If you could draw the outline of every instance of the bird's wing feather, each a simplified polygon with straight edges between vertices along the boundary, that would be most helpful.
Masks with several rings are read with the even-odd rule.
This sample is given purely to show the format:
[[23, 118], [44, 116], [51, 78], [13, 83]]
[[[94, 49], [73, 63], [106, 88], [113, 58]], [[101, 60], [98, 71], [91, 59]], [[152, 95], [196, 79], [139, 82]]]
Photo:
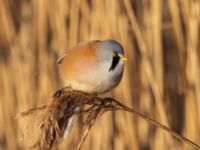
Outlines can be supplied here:
[[[78, 44], [78, 46], [70, 50], [72, 50], [82, 48], [86, 48], [90, 45], [92, 45], [96, 43], [101, 42], [100, 40], [92, 40], [94, 41], [86, 42], [82, 42]], [[58, 64], [62, 64], [64, 59], [67, 54], [65, 53], [60, 57], [59, 58], [57, 61]]]
[[74, 78], [81, 81], [84, 80], [89, 80], [87, 79], [92, 77], [87, 74], [92, 74], [97, 72], [94, 70], [98, 70], [99, 64], [99, 60], [97, 57], [97, 52], [93, 49], [97, 49], [99, 47], [99, 43], [94, 42], [90, 42], [85, 44], [84, 44], [81, 46], [79, 46], [68, 51], [66, 56], [61, 57], [59, 62], [61, 62], [59, 65], [59, 69], [60, 75], [62, 79], [66, 79], [70, 80]]
[[58, 64], [61, 64], [63, 61], [66, 55], [66, 53], [64, 53], [57, 61]]

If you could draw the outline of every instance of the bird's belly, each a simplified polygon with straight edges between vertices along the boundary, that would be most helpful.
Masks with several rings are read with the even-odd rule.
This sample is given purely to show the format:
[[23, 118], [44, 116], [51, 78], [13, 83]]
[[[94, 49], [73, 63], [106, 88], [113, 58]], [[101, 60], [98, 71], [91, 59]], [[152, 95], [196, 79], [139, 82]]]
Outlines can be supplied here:
[[94, 84], [91, 84], [90, 82], [90, 84], [86, 82], [82, 82], [75, 80], [69, 80], [71, 81], [66, 81], [65, 86], [68, 86], [75, 90], [79, 90], [84, 92], [92, 94], [96, 94], [97, 88], [98, 86]]
[[94, 76], [91, 78], [85, 78], [85, 80], [79, 80], [74, 78], [69, 80], [66, 80], [65, 82], [65, 86], [68, 86], [75, 90], [79, 90], [87, 93], [94, 94], [102, 94], [109, 91], [110, 90], [117, 86], [120, 81], [122, 77], [122, 72], [117, 75], [107, 75], [106, 78], [103, 78], [103, 74], [101, 77], [100, 73], [95, 79], [95, 76]]

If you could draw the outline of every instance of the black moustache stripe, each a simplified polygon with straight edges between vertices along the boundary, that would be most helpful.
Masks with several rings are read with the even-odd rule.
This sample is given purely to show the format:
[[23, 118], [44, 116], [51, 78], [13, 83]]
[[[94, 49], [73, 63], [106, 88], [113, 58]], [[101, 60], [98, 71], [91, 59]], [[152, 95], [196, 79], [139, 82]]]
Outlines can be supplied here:
[[115, 57], [114, 55], [113, 58], [111, 66], [109, 69], [109, 71], [110, 71], [114, 70], [119, 62], [120, 58], [116, 53]]

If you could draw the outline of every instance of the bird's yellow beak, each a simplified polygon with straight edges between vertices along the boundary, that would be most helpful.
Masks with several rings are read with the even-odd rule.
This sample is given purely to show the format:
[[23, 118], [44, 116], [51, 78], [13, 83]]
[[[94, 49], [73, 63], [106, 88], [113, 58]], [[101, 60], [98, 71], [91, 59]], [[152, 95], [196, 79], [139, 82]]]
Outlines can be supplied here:
[[126, 57], [122, 55], [120, 56], [120, 60], [124, 61], [128, 61]]

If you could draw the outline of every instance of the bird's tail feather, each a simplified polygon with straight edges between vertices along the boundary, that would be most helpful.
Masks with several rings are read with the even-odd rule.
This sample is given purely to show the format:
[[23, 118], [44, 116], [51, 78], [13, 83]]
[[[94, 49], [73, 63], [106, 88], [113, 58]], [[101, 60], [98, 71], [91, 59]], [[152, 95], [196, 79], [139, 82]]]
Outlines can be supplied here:
[[66, 139], [68, 138], [70, 133], [71, 133], [73, 125], [74, 119], [75, 116], [73, 114], [73, 116], [69, 118], [67, 126], [65, 130], [63, 138]]

